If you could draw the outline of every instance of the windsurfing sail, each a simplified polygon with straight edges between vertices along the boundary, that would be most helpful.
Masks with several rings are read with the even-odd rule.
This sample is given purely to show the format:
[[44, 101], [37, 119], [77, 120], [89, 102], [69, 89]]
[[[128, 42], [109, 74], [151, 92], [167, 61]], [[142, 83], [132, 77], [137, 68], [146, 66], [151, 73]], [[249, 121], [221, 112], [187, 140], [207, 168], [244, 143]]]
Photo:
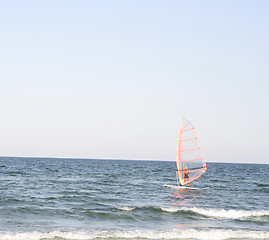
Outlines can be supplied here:
[[200, 146], [195, 129], [191, 122], [183, 118], [182, 117], [180, 128], [178, 140], [177, 151], [177, 168], [179, 184], [183, 186], [201, 177], [207, 170], [207, 166], [203, 155]]

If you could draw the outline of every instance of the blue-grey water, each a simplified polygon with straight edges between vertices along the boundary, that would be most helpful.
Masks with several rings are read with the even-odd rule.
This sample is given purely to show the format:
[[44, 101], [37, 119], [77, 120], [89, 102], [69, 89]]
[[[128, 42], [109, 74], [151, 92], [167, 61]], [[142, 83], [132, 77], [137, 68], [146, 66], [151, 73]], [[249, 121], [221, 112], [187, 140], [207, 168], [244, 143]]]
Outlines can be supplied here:
[[163, 185], [177, 185], [175, 162], [154, 161], [64, 159], [18, 158], [2, 158], [0, 160], [0, 239], [38, 239], [145, 239], [269, 239], [269, 165], [249, 164], [208, 163], [208, 170], [203, 177], [191, 184], [194, 189], [183, 189], [179, 190], [165, 187]]

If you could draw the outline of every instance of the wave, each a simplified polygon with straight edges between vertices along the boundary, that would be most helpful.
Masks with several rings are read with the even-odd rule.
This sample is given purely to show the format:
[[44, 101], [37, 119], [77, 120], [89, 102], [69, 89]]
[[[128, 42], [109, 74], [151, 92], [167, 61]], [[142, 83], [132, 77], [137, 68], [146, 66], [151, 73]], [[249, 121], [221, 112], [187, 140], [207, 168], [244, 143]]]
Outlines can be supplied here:
[[131, 207], [123, 206], [124, 207], [119, 207], [116, 209], [123, 211], [132, 211], [136, 208], [135, 207]]
[[124, 231], [96, 231], [88, 232], [84, 231], [76, 232], [66, 232], [56, 231], [44, 233], [40, 232], [22, 232], [18, 233], [14, 232], [0, 232], [0, 240], [8, 239], [11, 240], [40, 240], [45, 239], [54, 240], [58, 239], [67, 240], [79, 240], [110, 239], [146, 239], [165, 239], [169, 240], [176, 239], [186, 239], [209, 240], [213, 239], [215, 240], [238, 239], [269, 239], [269, 232], [261, 231], [238, 230], [224, 229], [198, 230], [193, 229], [181, 230], [174, 230], [166, 231], [146, 230]]
[[269, 184], [260, 183], [256, 183], [257, 186], [260, 187], [269, 187]]
[[139, 208], [135, 207], [122, 206], [124, 207], [117, 207], [118, 210], [123, 211], [129, 212], [134, 211], [148, 211], [157, 213], [160, 212], [177, 213], [177, 212], [185, 214], [193, 214], [198, 215], [209, 218], [228, 219], [240, 220], [245, 219], [254, 218], [269, 217], [269, 211], [267, 210], [252, 211], [248, 210], [236, 210], [230, 209], [232, 210], [220, 209], [199, 208], [193, 207], [190, 208], [186, 207], [154, 207], [152, 206]]
[[161, 210], [165, 212], [173, 212], [171, 213], [180, 212], [188, 212], [198, 214], [207, 217], [213, 218], [232, 219], [239, 219], [252, 218], [265, 217], [269, 217], [269, 211], [267, 210], [252, 211], [242, 210], [231, 210], [219, 209], [221, 210], [215, 209], [206, 209], [193, 207], [191, 208], [184, 207], [180, 208], [176, 207], [162, 207]]
[[178, 212], [183, 210], [184, 212], [183, 208], [173, 207], [161, 207], [161, 210], [164, 212], [168, 212], [173, 213]]

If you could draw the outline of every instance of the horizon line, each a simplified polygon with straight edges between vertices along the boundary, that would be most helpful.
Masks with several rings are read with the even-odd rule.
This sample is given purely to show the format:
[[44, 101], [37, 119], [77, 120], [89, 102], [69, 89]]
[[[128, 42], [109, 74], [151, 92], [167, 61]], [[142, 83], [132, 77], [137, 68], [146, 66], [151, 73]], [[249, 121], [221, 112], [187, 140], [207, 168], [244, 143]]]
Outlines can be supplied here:
[[[67, 159], [90, 160], [106, 160], [130, 161], [150, 161], [169, 162], [176, 162], [176, 159], [174, 160], [148, 159], [132, 159], [114, 158], [94, 158], [76, 157], [47, 157], [25, 156], [0, 156], [0, 158], [26, 158], [45, 159]], [[221, 162], [215, 161], [217, 162], [211, 161], [207, 161], [207, 163], [221, 163], [226, 164], [224, 163], [235, 164], [259, 164], [268, 165], [269, 163], [245, 162]]]

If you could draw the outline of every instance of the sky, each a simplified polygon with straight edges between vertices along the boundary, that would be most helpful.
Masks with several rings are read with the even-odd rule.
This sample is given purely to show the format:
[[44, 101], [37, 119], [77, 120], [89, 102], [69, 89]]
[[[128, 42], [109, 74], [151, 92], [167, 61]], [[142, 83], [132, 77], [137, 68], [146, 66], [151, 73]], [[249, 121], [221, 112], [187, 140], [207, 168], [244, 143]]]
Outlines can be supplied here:
[[0, 104], [1, 108], [0, 127], [0, 156], [93, 158], [124, 159], [175, 160], [178, 133], [182, 116], [191, 121], [196, 129], [205, 158], [209, 162], [269, 163], [269, 30], [269, 1], [227, 0], [214, 1], [154, 0], [100, 0], [96, 1], [80, 0], [76, 1], [60, 0], [36, 1], [32, 0], [18, 1], [0, 1]]

